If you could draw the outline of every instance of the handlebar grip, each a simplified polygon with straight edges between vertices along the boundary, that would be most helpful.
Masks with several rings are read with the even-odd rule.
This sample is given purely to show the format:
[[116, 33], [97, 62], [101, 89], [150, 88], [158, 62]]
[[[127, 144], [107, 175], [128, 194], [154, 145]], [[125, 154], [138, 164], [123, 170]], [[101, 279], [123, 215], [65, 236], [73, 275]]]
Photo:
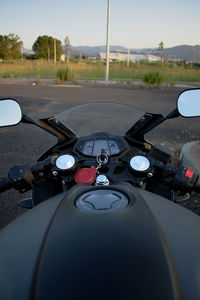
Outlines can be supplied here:
[[7, 176], [0, 178], [0, 193], [5, 191], [13, 187], [21, 192], [24, 192], [34, 187], [37, 183], [37, 181], [34, 175], [38, 174], [40, 172], [44, 171], [45, 168], [52, 165], [56, 157], [50, 157], [43, 161], [37, 163], [30, 168], [27, 166], [15, 166], [11, 168]]
[[12, 188], [12, 183], [11, 179], [7, 176], [0, 178], [0, 192], [3, 192], [11, 188]]
[[191, 192], [194, 191], [199, 192], [200, 190], [199, 177], [199, 176], [193, 169], [187, 168], [183, 166], [179, 166], [175, 175], [173, 182], [176, 186], [182, 189], [182, 191], [189, 192], [187, 191]]

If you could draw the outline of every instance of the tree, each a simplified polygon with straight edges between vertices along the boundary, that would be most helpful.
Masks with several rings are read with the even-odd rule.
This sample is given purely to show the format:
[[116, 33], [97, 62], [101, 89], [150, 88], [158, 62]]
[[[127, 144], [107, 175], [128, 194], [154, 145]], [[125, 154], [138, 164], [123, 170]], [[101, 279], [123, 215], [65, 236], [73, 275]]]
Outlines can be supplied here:
[[[48, 59], [53, 59], [54, 57], [54, 38], [50, 36], [45, 35], [43, 36], [39, 36], [33, 45], [33, 51], [35, 51], [38, 58]], [[56, 39], [56, 56], [57, 60], [60, 60], [60, 57], [63, 52], [62, 49], [61, 41]]]
[[19, 59], [21, 56], [21, 48], [23, 45], [23, 43], [18, 35], [10, 34], [8, 35], [0, 35], [0, 58], [7, 60], [10, 59]]
[[161, 42], [160, 41], [158, 50], [160, 51], [160, 56], [162, 62], [163, 60], [163, 54], [164, 44], [165, 43]]
[[69, 69], [69, 53], [70, 41], [68, 36], [67, 35], [64, 41], [67, 52], [67, 66]]

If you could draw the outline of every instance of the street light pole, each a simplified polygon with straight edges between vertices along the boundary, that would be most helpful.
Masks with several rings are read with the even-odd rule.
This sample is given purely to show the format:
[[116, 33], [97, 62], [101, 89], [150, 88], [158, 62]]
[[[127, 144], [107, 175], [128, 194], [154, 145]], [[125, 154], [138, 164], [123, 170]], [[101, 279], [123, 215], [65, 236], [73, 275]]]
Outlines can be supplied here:
[[105, 77], [105, 81], [108, 82], [109, 76], [109, 50], [110, 34], [110, 0], [108, 0], [107, 15], [107, 32], [106, 47], [106, 66]]
[[54, 62], [56, 65], [56, 38], [54, 38]]

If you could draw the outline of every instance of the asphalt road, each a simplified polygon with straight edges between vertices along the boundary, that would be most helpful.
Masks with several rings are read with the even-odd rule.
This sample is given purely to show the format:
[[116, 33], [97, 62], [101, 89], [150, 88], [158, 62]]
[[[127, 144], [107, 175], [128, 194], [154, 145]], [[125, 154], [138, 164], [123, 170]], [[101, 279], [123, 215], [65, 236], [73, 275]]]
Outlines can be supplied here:
[[[130, 105], [145, 111], [157, 113], [162, 113], [165, 115], [176, 107], [176, 100], [180, 91], [174, 90], [128, 89], [117, 88], [89, 87], [69, 87], [49, 86], [5, 85], [0, 85], [0, 98], [15, 98], [21, 103], [24, 113], [31, 115], [36, 119], [52, 116], [69, 108], [80, 104], [100, 101], [103, 102], [116, 102]], [[32, 164], [37, 160], [40, 155], [56, 142], [56, 139], [40, 129], [28, 124], [19, 124], [18, 126], [0, 129], [0, 153], [1, 161], [0, 176], [5, 176], [10, 168], [16, 164]], [[174, 150], [180, 148], [183, 143], [194, 140], [199, 138], [200, 119], [196, 118], [191, 119], [179, 118], [167, 121], [152, 131], [148, 138], [153, 143], [159, 143]], [[15, 205], [17, 201], [30, 195], [30, 192], [25, 195], [19, 195], [15, 190], [11, 190], [0, 195], [0, 227], [4, 226], [24, 210]], [[123, 120], [119, 119], [119, 126]]]

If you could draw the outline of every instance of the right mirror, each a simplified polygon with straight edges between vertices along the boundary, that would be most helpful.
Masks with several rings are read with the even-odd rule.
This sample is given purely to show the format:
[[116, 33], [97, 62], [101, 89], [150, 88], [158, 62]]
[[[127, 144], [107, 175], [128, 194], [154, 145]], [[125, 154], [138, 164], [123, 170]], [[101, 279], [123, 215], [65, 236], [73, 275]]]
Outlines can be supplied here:
[[185, 117], [191, 117], [200, 116], [200, 89], [193, 89], [189, 90], [182, 92], [178, 98], [177, 105], [178, 110], [180, 114], [181, 115]]

